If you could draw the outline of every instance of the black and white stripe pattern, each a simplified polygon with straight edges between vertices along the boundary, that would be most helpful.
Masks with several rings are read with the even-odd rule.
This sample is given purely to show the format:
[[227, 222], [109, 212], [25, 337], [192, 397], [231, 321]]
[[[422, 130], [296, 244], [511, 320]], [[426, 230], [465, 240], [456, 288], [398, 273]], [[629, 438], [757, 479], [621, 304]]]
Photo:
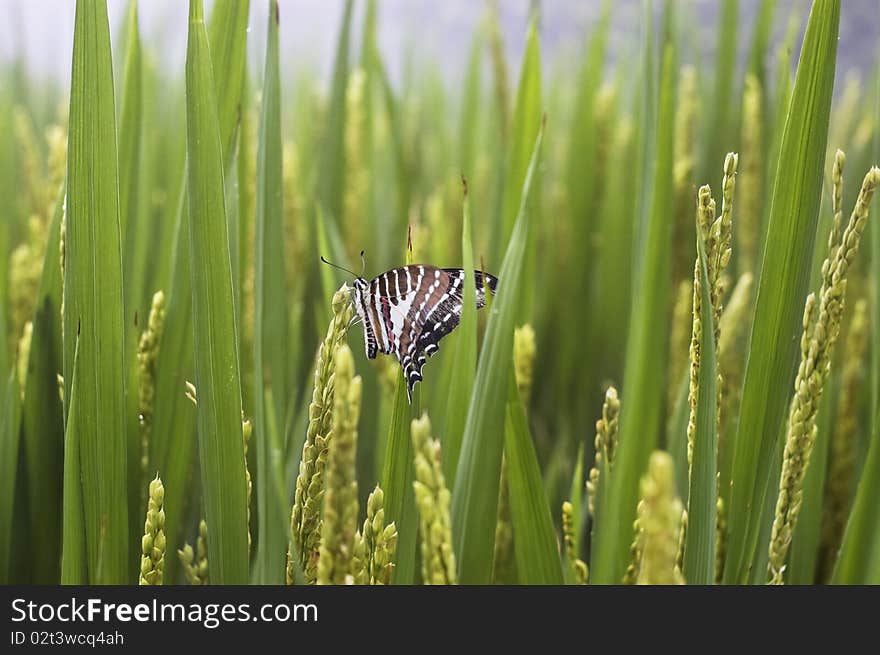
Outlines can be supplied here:
[[[411, 265], [390, 270], [370, 281], [360, 277], [355, 279], [351, 298], [358, 316], [363, 324], [366, 356], [371, 359], [379, 353], [396, 355], [403, 369], [409, 399], [415, 384], [422, 379], [421, 370], [427, 359], [439, 350], [439, 341], [459, 324], [462, 309], [465, 272], [461, 269], [444, 269], [422, 265]], [[484, 307], [486, 288], [494, 295], [498, 281], [494, 276], [475, 270], [474, 279], [477, 295], [477, 308]]]

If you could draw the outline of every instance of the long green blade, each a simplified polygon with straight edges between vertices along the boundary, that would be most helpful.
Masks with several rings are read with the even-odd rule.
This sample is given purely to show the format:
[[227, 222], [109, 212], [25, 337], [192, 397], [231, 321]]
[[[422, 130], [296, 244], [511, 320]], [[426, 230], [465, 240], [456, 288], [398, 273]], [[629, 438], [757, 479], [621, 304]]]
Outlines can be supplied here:
[[246, 50], [250, 0], [216, 0], [213, 5], [208, 28], [208, 39], [213, 69], [215, 73], [216, 112], [219, 123], [220, 142], [223, 155], [224, 171], [228, 167], [235, 150], [233, 146], [240, 120], [240, 100], [246, 73]]
[[28, 366], [29, 373], [25, 383], [22, 416], [23, 445], [26, 463], [30, 522], [30, 548], [33, 559], [33, 582], [39, 584], [54, 584], [58, 582], [61, 543], [64, 434], [62, 407], [58, 392], [57, 372], [61, 370], [61, 268], [58, 261], [60, 229], [66, 185], [62, 185], [48, 229], [48, 238], [39, 290], [37, 296]]
[[563, 577], [549, 502], [545, 493], [540, 468], [527, 421], [524, 407], [512, 376], [509, 376], [505, 424], [505, 440], [504, 449], [507, 456], [511, 519], [514, 535], [514, 548], [519, 584], [563, 584]]
[[731, 150], [733, 145], [730, 141], [734, 133], [731, 111], [734, 107], [738, 107], [740, 103], [732, 100], [734, 80], [736, 69], [739, 0], [722, 0], [720, 9], [717, 13], [717, 31], [718, 35], [715, 61], [714, 82], [711, 98], [711, 111], [707, 131], [706, 149], [702, 163], [702, 179], [710, 179], [710, 174], [723, 160], [725, 152]]
[[419, 416], [420, 400], [420, 389], [414, 389], [412, 406], [407, 398], [406, 381], [401, 373], [398, 378], [388, 435], [386, 440], [385, 457], [382, 473], [382, 488], [388, 490], [385, 495], [386, 524], [393, 520], [398, 526], [398, 541], [393, 579], [394, 584], [414, 584], [416, 572], [416, 539], [418, 516], [414, 495], [411, 491], [414, 476], [411, 435], [410, 431], [411, 421]]
[[735, 444], [729, 511], [728, 550], [723, 580], [727, 583], [746, 583], [757, 545], [761, 514], [754, 509], [762, 506], [771, 480], [770, 455], [781, 434], [797, 360], [803, 303], [806, 295], [817, 225], [828, 124], [834, 79], [840, 4], [839, 0], [815, 0], [811, 11], [782, 138], [754, 310], [738, 428]]
[[503, 234], [500, 244], [504, 245], [512, 232], [518, 213], [521, 190], [526, 177], [534, 143], [540, 127], [542, 114], [540, 45], [536, 20], [530, 20], [526, 41], [526, 47], [520, 76], [511, 128], [511, 142], [506, 164], [505, 187], [502, 216]]
[[[187, 508], [191, 509], [190, 496], [193, 460], [196, 449], [195, 426], [196, 411], [184, 394], [186, 381], [192, 381], [194, 376], [189, 234], [182, 206], [186, 197], [180, 197], [170, 250], [173, 261], [164, 328], [156, 368], [156, 392], [154, 400], [150, 448], [150, 458], [163, 480], [165, 489], [166, 537], [166, 552], [174, 553], [183, 545], [181, 533], [187, 524]], [[175, 582], [179, 560], [175, 557], [167, 557], [165, 561], [165, 580]]]
[[716, 383], [717, 376], [713, 313], [709, 289], [705, 244], [698, 228], [697, 241], [700, 278], [700, 311], [701, 331], [696, 422], [688, 500], [688, 520], [683, 568], [685, 578], [689, 584], [709, 585], [715, 582], [716, 505], [717, 497], [717, 406]]
[[[510, 146], [507, 156], [504, 183], [504, 192], [501, 219], [501, 232], [495, 231], [495, 261], [500, 256], [501, 250], [507, 244], [519, 214], [520, 195], [529, 167], [533, 145], [540, 128], [543, 109], [543, 100], [541, 94], [541, 68], [540, 45], [536, 16], [530, 22], [510, 133]], [[524, 322], [531, 317], [535, 285], [536, 251], [527, 249], [523, 263], [524, 271], [522, 279], [523, 288], [517, 313], [517, 321]], [[528, 212], [540, 214], [541, 179], [539, 175], [534, 181], [528, 200]]]
[[148, 217], [139, 212], [139, 178], [142, 165], [141, 158], [143, 111], [142, 55], [138, 24], [138, 0], [134, 0], [128, 5], [126, 21], [126, 41], [127, 45], [122, 92], [122, 106], [119, 124], [120, 204], [122, 215], [121, 225], [123, 240], [126, 315], [133, 315], [132, 309], [139, 309], [141, 315], [146, 316], [145, 308], [141, 306], [144, 299], [143, 278], [146, 261], [135, 261], [135, 252], [147, 253], [143, 248], [138, 248], [138, 238], [145, 236], [140, 224]]
[[500, 272], [497, 294], [493, 302], [483, 347], [480, 356], [465, 428], [452, 499], [453, 541], [459, 569], [459, 581], [463, 584], [488, 584], [491, 574], [494, 543], [495, 521], [490, 518], [496, 516], [504, 433], [506, 390], [512, 367], [513, 332], [522, 290], [523, 264], [533, 241], [531, 226], [530, 195], [539, 160], [543, 133], [542, 128], [538, 133], [523, 186], [519, 212]]
[[866, 459], [858, 485], [853, 506], [845, 531], [837, 561], [832, 577], [832, 584], [864, 584], [873, 579], [875, 584], [880, 580], [879, 570], [872, 571], [873, 578], [869, 575], [873, 554], [880, 543], [880, 517], [878, 517], [876, 502], [880, 488], [880, 421], [875, 418], [874, 429]]
[[[0, 584], [10, 584], [10, 556], [14, 534], [13, 517], [14, 504], [16, 500], [15, 490], [19, 456], [21, 413], [21, 395], [15, 367], [8, 377], [2, 404], [3, 412], [0, 416]], [[21, 540], [21, 534], [16, 537]]]
[[143, 112], [142, 57], [138, 25], [138, 3], [134, 0], [127, 8], [125, 31], [126, 52], [122, 90], [122, 106], [119, 124], [119, 192], [123, 254], [123, 298], [126, 327], [124, 350], [126, 383], [126, 421], [128, 473], [129, 531], [130, 540], [135, 541], [142, 532], [141, 508], [145, 478], [141, 470], [141, 429], [139, 423], [137, 348], [138, 342], [137, 317], [147, 318], [149, 309], [144, 302], [144, 274], [146, 265], [147, 215], [141, 211], [140, 193], [143, 176], [142, 146], [144, 126]]
[[[880, 226], [875, 219], [869, 226], [873, 283], [870, 321], [872, 326], [870, 342], [871, 353], [869, 410], [871, 421], [871, 437], [865, 465], [859, 483], [852, 511], [848, 521], [832, 581], [839, 584], [880, 583], [880, 515], [876, 510], [876, 500], [880, 491], [880, 393], [880, 328], [880, 289], [877, 284], [880, 279]], [[880, 109], [880, 66], [878, 66], [875, 83], [874, 114]], [[880, 130], [875, 130], [873, 144], [873, 162], [880, 162]]]
[[283, 404], [288, 397], [287, 319], [288, 311], [284, 286], [285, 276], [282, 221], [283, 217], [280, 80], [279, 69], [279, 16], [277, 0], [273, 0], [270, 5], [257, 167], [255, 278], [254, 348], [254, 391], [257, 473], [256, 479], [258, 511], [260, 516], [255, 577], [259, 584], [282, 584], [288, 528], [284, 510], [275, 491], [280, 483], [280, 471], [274, 464], [281, 456], [271, 453], [266, 422], [270, 420], [276, 425], [283, 424], [283, 417], [268, 417], [263, 390], [265, 386]]
[[64, 442], [63, 512], [61, 575], [61, 584], [81, 585], [88, 583], [88, 574], [86, 558], [86, 539], [84, 518], [80, 459], [79, 406], [79, 338], [74, 334], [74, 357], [66, 394], [68, 406], [68, 414]]
[[[448, 354], [444, 364], [442, 379], [441, 405], [444, 409], [437, 422], [443, 439], [444, 456], [443, 460], [444, 476], [447, 480], [454, 480], [460, 452], [467, 413], [472, 391], [477, 361], [477, 317], [475, 284], [469, 282], [464, 285], [461, 316], [459, 325], [451, 337], [455, 339], [452, 353]], [[462, 240], [462, 264], [466, 281], [474, 280], [474, 259], [473, 255], [470, 201], [465, 182], [463, 205]]]
[[337, 48], [332, 81], [332, 88], [321, 156], [317, 193], [319, 202], [337, 225], [341, 225], [343, 217], [343, 203], [345, 180], [345, 149], [344, 134], [346, 119], [346, 92], [349, 74], [349, 46], [353, 9], [353, 0], [346, 0]]
[[[172, 553], [182, 546], [181, 532], [189, 525], [187, 511], [192, 503], [193, 477], [191, 471], [196, 445], [194, 430], [196, 413], [184, 393], [186, 381], [193, 381], [194, 375], [189, 232], [187, 222], [186, 169], [180, 165], [181, 176], [180, 189], [175, 195], [169, 216], [168, 274], [159, 278], [160, 283], [167, 279], [165, 325], [156, 368], [157, 374], [150, 448], [150, 459], [161, 473], [165, 486], [166, 533], [167, 551]], [[237, 58], [222, 57], [225, 69], [215, 63], [213, 67], [219, 78], [232, 77], [244, 60], [244, 46], [214, 40], [233, 31], [238, 41], [247, 42], [247, 20], [242, 21], [239, 12], [246, 1], [215, 0], [211, 17], [211, 36], [218, 50], [237, 53]], [[238, 106], [242, 91], [241, 86], [227, 85], [217, 94], [217, 104]], [[175, 580], [179, 558], [167, 557], [165, 563], [165, 580]], [[233, 134], [238, 118], [237, 113], [227, 113], [220, 133]], [[233, 9], [228, 4], [239, 5]]]
[[[627, 342], [620, 426], [620, 444], [607, 493], [602, 494], [601, 522], [607, 529], [599, 530], [593, 561], [593, 581], [602, 584], [615, 584], [621, 581], [626, 564], [637, 500], [639, 479], [658, 440], [666, 391], [664, 375], [666, 370], [668, 277], [671, 239], [673, 139], [672, 130], [657, 128], [656, 133], [656, 156], [651, 174], [653, 192], [637, 243], [640, 265], [636, 268], [630, 330]], [[676, 60], [671, 46], [667, 46], [663, 60], [658, 126], [671, 125], [674, 114]]]
[[187, 97], [188, 217], [190, 240], [195, 365], [195, 381], [198, 397], [197, 418], [203, 499], [209, 534], [208, 543], [211, 581], [217, 584], [246, 584], [248, 575], [247, 511], [237, 335], [226, 218], [224, 174], [212, 68], [201, 0], [191, 0], [186, 73]]
[[71, 378], [76, 336], [80, 334], [79, 407], [75, 427], [79, 441], [89, 581], [94, 584], [107, 583], [122, 584], [133, 580], [128, 534], [127, 455], [125, 411], [123, 292], [119, 212], [119, 193], [113, 79], [107, 9], [104, 0], [78, 0], [76, 10], [69, 120], [68, 189], [65, 246], [64, 295], [64, 377]]

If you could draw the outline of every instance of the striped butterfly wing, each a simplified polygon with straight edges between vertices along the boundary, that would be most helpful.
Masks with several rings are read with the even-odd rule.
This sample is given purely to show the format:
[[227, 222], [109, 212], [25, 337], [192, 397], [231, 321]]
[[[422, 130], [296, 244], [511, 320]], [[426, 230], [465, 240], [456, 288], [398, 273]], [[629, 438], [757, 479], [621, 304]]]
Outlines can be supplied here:
[[[463, 300], [462, 295], [465, 275], [463, 269], [442, 269], [431, 266], [411, 265], [390, 270], [370, 281], [366, 301], [364, 326], [369, 358], [371, 340], [379, 352], [396, 355], [403, 369], [409, 398], [415, 383], [422, 379], [421, 370], [427, 359], [439, 350], [439, 341], [459, 324]], [[478, 309], [485, 305], [485, 287], [494, 293], [497, 285], [497, 278], [475, 270]]]

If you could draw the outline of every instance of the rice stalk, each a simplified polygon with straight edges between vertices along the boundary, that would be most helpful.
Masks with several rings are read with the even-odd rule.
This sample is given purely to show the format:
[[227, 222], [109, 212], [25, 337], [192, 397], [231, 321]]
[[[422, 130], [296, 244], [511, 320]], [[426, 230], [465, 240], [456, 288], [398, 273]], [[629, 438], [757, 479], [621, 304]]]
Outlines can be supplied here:
[[333, 315], [324, 340], [319, 346], [316, 358], [312, 399], [309, 408], [309, 421], [307, 435], [303, 447], [295, 489], [294, 502], [291, 513], [291, 546], [288, 552], [287, 583], [292, 584], [295, 578], [295, 567], [300, 566], [307, 582], [312, 583], [316, 580], [321, 536], [320, 508], [324, 492], [324, 471], [329, 453], [329, 445], [332, 438], [332, 427], [335, 381], [335, 355], [350, 323], [353, 312], [348, 289], [344, 284], [334, 295], [331, 303]]
[[411, 432], [415, 456], [415, 478], [413, 485], [420, 518], [419, 524], [421, 548], [422, 575], [425, 585], [450, 585], [458, 583], [452, 541], [451, 522], [449, 512], [451, 493], [446, 485], [442, 470], [440, 444], [431, 437], [431, 423], [426, 413], [411, 422]]
[[684, 584], [684, 580], [676, 565], [677, 561], [682, 524], [683, 507], [675, 492], [675, 480], [671, 456], [661, 451], [654, 451], [649, 461], [648, 471], [642, 479], [640, 487], [641, 497], [638, 509], [640, 541], [639, 549], [641, 554], [637, 580], [637, 584]]
[[164, 488], [158, 475], [149, 485], [148, 503], [144, 528], [144, 533], [141, 543], [142, 554], [140, 566], [139, 585], [163, 585], [164, 560], [166, 544], [164, 531], [165, 515], [163, 507], [164, 499]]
[[355, 470], [355, 459], [358, 433], [357, 428], [360, 411], [362, 388], [361, 376], [354, 376], [354, 362], [351, 350], [344, 343], [335, 353], [333, 428], [333, 438], [330, 442], [326, 488], [323, 505], [323, 517], [317, 575], [317, 584], [345, 584], [352, 573], [352, 563], [358, 514], [357, 480]]
[[597, 508], [596, 501], [602, 471], [606, 472], [606, 477], [611, 471], [617, 446], [619, 426], [620, 402], [616, 388], [610, 385], [605, 393], [601, 417], [595, 424], [596, 434], [594, 442], [595, 454], [594, 466], [591, 468], [586, 486], [588, 497], [588, 506], [590, 514], [595, 517]]
[[367, 500], [367, 516], [362, 529], [355, 537], [355, 547], [352, 565], [355, 584], [372, 585], [390, 585], [395, 559], [395, 554], [398, 538], [395, 523], [391, 522], [386, 525], [384, 514], [384, 493], [378, 484]]
[[182, 549], [178, 549], [178, 555], [186, 578], [189, 584], [194, 585], [206, 585], [209, 583], [208, 570], [207, 531], [207, 524], [203, 518], [199, 524], [199, 533], [197, 539], [197, 547], [195, 553], [190, 543], [185, 543]]
[[561, 517], [562, 516], [563, 539], [565, 556], [568, 564], [574, 573], [577, 584], [586, 584], [588, 579], [588, 568], [585, 562], [578, 557], [577, 540], [574, 528], [574, 523], [573, 508], [571, 502], [565, 501], [562, 505]]
[[152, 428], [155, 393], [156, 367], [165, 319], [165, 295], [160, 289], [153, 296], [146, 329], [142, 332], [138, 344], [137, 354], [138, 370], [138, 417], [141, 435], [141, 474], [146, 476], [149, 466], [150, 440], [150, 433]]
[[826, 381], [830, 373], [831, 355], [839, 332], [846, 292], [847, 272], [858, 251], [859, 243], [867, 222], [871, 199], [880, 181], [880, 169], [874, 167], [866, 175], [849, 221], [839, 241], [835, 238], [838, 228], [835, 221], [829, 240], [829, 254], [822, 266], [822, 284], [817, 307], [816, 294], [810, 293], [805, 305], [801, 346], [801, 360], [790, 406], [779, 489], [769, 551], [768, 575], [772, 584], [782, 584], [785, 560], [803, 500], [803, 483], [816, 435], [816, 417]]

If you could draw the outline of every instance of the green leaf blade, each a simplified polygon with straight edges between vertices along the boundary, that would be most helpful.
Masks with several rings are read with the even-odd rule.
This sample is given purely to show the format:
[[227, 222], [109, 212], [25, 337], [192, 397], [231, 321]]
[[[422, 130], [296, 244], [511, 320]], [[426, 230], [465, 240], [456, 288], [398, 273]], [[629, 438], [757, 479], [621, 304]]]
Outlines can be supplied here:
[[79, 374], [79, 338], [74, 341], [74, 356], [66, 396], [68, 404], [68, 411], [64, 447], [62, 551], [61, 568], [61, 584], [70, 585], [81, 585], [88, 583], [88, 572], [86, 558], [86, 539], [80, 464], [79, 405], [79, 390], [77, 382]]
[[61, 317], [62, 273], [58, 258], [61, 218], [67, 185], [62, 184], [48, 229], [48, 239], [34, 316], [28, 367], [29, 373], [25, 382], [22, 412], [22, 432], [27, 476], [31, 550], [34, 563], [32, 582], [39, 584], [57, 584], [60, 575], [62, 510], [62, 492], [64, 445], [64, 427], [62, 406], [58, 391], [57, 373], [62, 369]]
[[480, 354], [474, 386], [466, 422], [452, 499], [453, 541], [459, 569], [459, 581], [463, 584], [488, 584], [491, 575], [494, 543], [495, 522], [486, 518], [496, 516], [504, 432], [506, 389], [512, 370], [513, 333], [518, 306], [525, 258], [532, 243], [530, 225], [532, 217], [529, 210], [531, 190], [540, 155], [543, 132], [539, 129], [523, 186], [518, 216], [500, 272], [498, 289], [492, 305], [483, 348]]
[[416, 584], [416, 543], [418, 516], [412, 485], [414, 474], [411, 433], [411, 421], [419, 416], [420, 390], [414, 388], [412, 405], [408, 400], [405, 380], [401, 372], [398, 377], [387, 441], [382, 476], [382, 488], [385, 493], [386, 524], [393, 520], [397, 525], [398, 539], [395, 567], [392, 580], [394, 584], [403, 585]]
[[281, 472], [275, 465], [267, 427], [270, 419], [274, 425], [283, 424], [283, 417], [268, 416], [263, 390], [265, 385], [282, 404], [288, 397], [287, 319], [288, 313], [284, 284], [285, 278], [283, 229], [280, 77], [279, 70], [279, 16], [277, 0], [273, 0], [270, 6], [257, 165], [256, 221], [254, 344], [254, 392], [257, 469], [256, 484], [258, 511], [260, 518], [256, 562], [256, 581], [262, 584], [281, 584], [283, 580], [284, 555], [287, 541], [287, 521], [276, 490], [280, 483]]
[[541, 471], [528, 425], [524, 406], [511, 375], [508, 385], [505, 422], [505, 449], [508, 465], [508, 479], [516, 564], [520, 583], [530, 585], [563, 585], [563, 576], [550, 507], [544, 488]]
[[81, 0], [77, 2], [70, 102], [70, 127], [68, 157], [68, 199], [65, 242], [64, 301], [64, 372], [66, 380], [71, 378], [76, 337], [80, 335], [79, 411], [76, 417], [79, 442], [89, 582], [122, 584], [133, 580], [129, 542], [124, 344], [123, 297], [115, 109], [107, 5], [101, 0]]
[[[623, 392], [621, 397], [620, 444], [606, 493], [602, 494], [601, 522], [608, 528], [599, 532], [592, 564], [593, 581], [602, 584], [620, 584], [628, 557], [632, 522], [635, 517], [639, 480], [647, 465], [649, 455], [658, 440], [666, 391], [664, 378], [667, 342], [666, 321], [669, 280], [671, 231], [673, 139], [671, 129], [653, 129], [651, 118], [646, 116], [646, 131], [656, 135], [656, 160], [651, 173], [653, 190], [636, 245], [641, 251], [633, 282], [633, 308], [627, 342]], [[667, 45], [663, 60], [658, 126], [671, 125], [675, 104], [675, 59], [672, 47]], [[645, 67], [649, 75], [652, 68], [649, 60]]]
[[781, 142], [752, 323], [738, 429], [735, 444], [730, 500], [729, 547], [723, 579], [725, 583], [746, 583], [758, 543], [760, 513], [754, 510], [764, 505], [764, 499], [771, 484], [770, 454], [781, 435], [797, 361], [803, 302], [806, 295], [817, 225], [823, 166], [834, 77], [840, 5], [839, 0], [816, 0], [811, 11]]
[[353, 0], [346, 0], [337, 47], [332, 80], [332, 88], [323, 143], [320, 171], [317, 183], [317, 199], [336, 225], [342, 225], [344, 204], [343, 203], [345, 180], [345, 143], [344, 134], [346, 118], [346, 93], [349, 75], [349, 60], [350, 38], [353, 10]]
[[[447, 480], [454, 480], [460, 454], [464, 429], [475, 376], [477, 359], [477, 316], [475, 284], [469, 282], [464, 284], [461, 317], [454, 336], [454, 351], [444, 364], [445, 368], [442, 377], [444, 388], [440, 400], [446, 406], [438, 421], [443, 439], [444, 456], [443, 460], [444, 476]], [[466, 281], [475, 280], [470, 203], [465, 181], [463, 207], [462, 238], [462, 266]]]
[[19, 457], [21, 414], [21, 395], [14, 367], [8, 377], [2, 404], [3, 412], [0, 416], [0, 583], [9, 584], [11, 576], [10, 564], [13, 539], [15, 532], [13, 521], [16, 481]]
[[715, 583], [716, 505], [717, 499], [717, 399], [716, 386], [717, 374], [713, 312], [709, 291], [710, 285], [708, 277], [705, 244], [699, 232], [697, 238], [700, 279], [700, 319], [701, 323], [700, 362], [698, 377], [698, 397], [696, 415], [696, 427], [692, 457], [693, 461], [688, 496], [688, 519], [683, 568], [685, 578], [689, 584], [708, 585]]
[[247, 513], [237, 332], [226, 219], [224, 169], [211, 59], [205, 27], [201, 0], [191, 0], [187, 57], [187, 145], [190, 248], [196, 385], [198, 398], [197, 417], [203, 500], [209, 533], [208, 544], [211, 578], [215, 584], [246, 584], [248, 577]]
[[[190, 238], [186, 214], [189, 202], [186, 189], [187, 167], [181, 160], [179, 191], [173, 196], [176, 200], [169, 215], [169, 247], [166, 267], [168, 273], [157, 277], [158, 284], [166, 286], [166, 318], [156, 371], [157, 376], [151, 444], [151, 460], [159, 471], [165, 484], [166, 532], [167, 550], [172, 553], [182, 546], [182, 534], [193, 525], [189, 521], [196, 489], [191, 471], [197, 443], [195, 432], [196, 412], [185, 395], [185, 382], [194, 380], [192, 284], [190, 273]], [[211, 21], [211, 35], [235, 33], [237, 41], [246, 42], [248, 22], [240, 20], [241, 7], [233, 8], [225, 5], [247, 5], [247, 1], [215, 0]], [[224, 40], [223, 53], [236, 52], [236, 58], [223, 57], [222, 62], [214, 62], [214, 71], [219, 78], [232, 78], [239, 65], [243, 65], [244, 47]], [[217, 105], [238, 106], [243, 87], [225, 84], [222, 90], [217, 89]], [[233, 134], [238, 120], [237, 112], [226, 112], [221, 129], [222, 134]], [[177, 580], [178, 558], [170, 557], [165, 560], [165, 580]]]

